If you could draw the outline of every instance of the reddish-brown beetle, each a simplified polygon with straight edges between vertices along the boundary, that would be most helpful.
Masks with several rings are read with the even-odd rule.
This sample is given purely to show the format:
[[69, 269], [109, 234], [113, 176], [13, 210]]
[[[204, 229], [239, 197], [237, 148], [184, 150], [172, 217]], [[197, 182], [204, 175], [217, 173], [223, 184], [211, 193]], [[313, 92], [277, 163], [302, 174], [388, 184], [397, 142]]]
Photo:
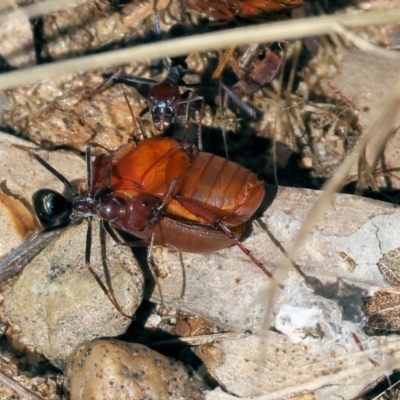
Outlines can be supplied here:
[[264, 196], [263, 185], [252, 172], [223, 158], [200, 151], [193, 145], [171, 138], [151, 138], [140, 142], [125, 145], [115, 152], [98, 156], [93, 163], [93, 189], [95, 193], [103, 188], [109, 188], [113, 195], [118, 197], [144, 199], [151, 195], [154, 200], [140, 222], [133, 215], [138, 212], [133, 209], [119, 218], [109, 222], [111, 226], [127, 231], [149, 242], [153, 235], [155, 244], [171, 246], [186, 252], [201, 253], [213, 252], [230, 246], [233, 240], [231, 230], [238, 236], [243, 232], [244, 226], [258, 208]]
[[263, 183], [250, 171], [223, 158], [199, 151], [195, 146], [172, 138], [150, 138], [137, 143], [131, 143], [124, 145], [114, 152], [99, 155], [91, 163], [90, 146], [87, 153], [88, 169], [86, 195], [79, 194], [65, 177], [56, 171], [39, 156], [35, 155], [36, 159], [52, 173], [62, 181], [71, 194], [71, 201], [55, 191], [47, 189], [39, 190], [34, 197], [34, 205], [38, 217], [45, 227], [64, 226], [77, 219], [84, 218], [88, 220], [88, 239], [86, 251], [86, 263], [107, 295], [119, 311], [123, 313], [116, 302], [90, 266], [91, 220], [94, 215], [101, 217], [105, 229], [118, 241], [114, 228], [122, 230], [142, 239], [147, 243], [171, 246], [186, 252], [203, 253], [218, 251], [235, 243], [269, 277], [273, 276], [251, 253], [237, 238], [242, 234], [245, 224], [258, 208], [265, 194]]

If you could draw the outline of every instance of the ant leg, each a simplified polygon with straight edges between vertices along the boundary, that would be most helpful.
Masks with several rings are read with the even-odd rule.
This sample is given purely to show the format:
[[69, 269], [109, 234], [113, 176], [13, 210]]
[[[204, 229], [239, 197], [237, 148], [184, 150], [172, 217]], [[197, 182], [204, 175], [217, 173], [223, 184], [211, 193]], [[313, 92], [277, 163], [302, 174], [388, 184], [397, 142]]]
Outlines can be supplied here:
[[117, 235], [114, 230], [108, 222], [103, 220], [102, 223], [106, 232], [110, 235], [115, 242], [119, 245], [131, 247], [143, 247], [148, 246], [147, 257], [147, 262], [152, 276], [156, 284], [159, 291], [160, 295], [161, 304], [163, 304], [163, 297], [161, 287], [157, 276], [155, 271], [156, 269], [153, 262], [151, 255], [153, 250], [154, 242], [154, 233], [152, 236], [150, 243], [141, 240], [134, 242], [126, 242], [121, 240]]
[[182, 94], [182, 98], [187, 97], [186, 99], [180, 100], [178, 104], [182, 104], [186, 103], [187, 107], [186, 108], [185, 133], [185, 136], [189, 125], [189, 112], [191, 103], [193, 103], [197, 101], [201, 101], [201, 105], [200, 110], [198, 128], [198, 147], [201, 151], [202, 149], [202, 120], [204, 116], [205, 107], [204, 102], [204, 98], [203, 96], [199, 96], [191, 97], [193, 96], [193, 92], [191, 90], [187, 90]]
[[247, 104], [229, 88], [221, 82], [221, 85], [232, 101], [245, 112], [251, 117], [254, 118], [256, 117], [256, 113], [253, 107], [252, 107]]
[[[140, 137], [140, 134], [137, 134], [137, 119], [134, 114], [133, 110], [127, 96], [127, 93], [124, 89], [123, 93], [130, 112], [133, 124], [132, 139], [135, 143], [137, 145], [139, 141]], [[144, 131], [141, 122], [139, 123], [142, 133], [144, 139]]]
[[132, 317], [123, 312], [117, 301], [112, 293], [108, 289], [101, 280], [98, 274], [94, 270], [91, 265], [90, 260], [91, 249], [92, 241], [92, 226], [91, 221], [92, 220], [88, 219], [88, 226], [86, 239], [85, 260], [86, 265], [89, 270], [105, 294], [118, 312], [123, 316], [129, 319], [132, 319]]
[[133, 84], [142, 84], [153, 85], [157, 83], [155, 80], [146, 78], [139, 77], [131, 75], [117, 74], [113, 74], [102, 83], [99, 87], [94, 90], [90, 96], [91, 97], [95, 94], [96, 94], [102, 91], [106, 88], [110, 86], [115, 83], [121, 83], [129, 85]]
[[141, 111], [137, 118], [138, 124], [139, 122], [140, 129], [144, 138], [147, 137], [147, 138], [151, 137], [146, 133], [142, 120], [142, 117], [147, 113], [149, 112], [149, 107], [147, 106], [146, 108]]
[[[138, 84], [142, 84], [153, 85], [157, 83], [157, 81], [150, 79], [138, 77], [131, 75], [127, 75], [114, 73], [88, 95], [86, 96], [85, 100], [91, 100], [95, 96], [114, 84], [115, 83], [122, 83], [127, 85]], [[137, 97], [144, 98], [138, 94], [137, 93]]]
[[132, 242], [127, 242], [120, 239], [115, 232], [114, 228], [110, 225], [110, 223], [102, 219], [102, 223], [105, 230], [110, 236], [118, 245], [130, 247], [146, 247], [150, 244], [147, 241], [141, 240], [136, 241]]
[[114, 78], [116, 75], [115, 73], [108, 78], [100, 85], [95, 89], [87, 96], [86, 100], [90, 100], [91, 99], [104, 90], [109, 87], [114, 83]]
[[[98, 143], [94, 142], [88, 142], [86, 145], [86, 149], [87, 149], [88, 146], [92, 147], [90, 148], [94, 148], [96, 147], [100, 148], [104, 150], [108, 153], [111, 153], [115, 150], [112, 150]], [[88, 150], [86, 150], [84, 150], [86, 151]]]
[[86, 167], [87, 175], [86, 179], [87, 183], [87, 187], [88, 197], [92, 197], [93, 181], [92, 176], [93, 172], [92, 167], [93, 166], [91, 156], [91, 149], [92, 147], [89, 143], [86, 147], [85, 151], [86, 155]]

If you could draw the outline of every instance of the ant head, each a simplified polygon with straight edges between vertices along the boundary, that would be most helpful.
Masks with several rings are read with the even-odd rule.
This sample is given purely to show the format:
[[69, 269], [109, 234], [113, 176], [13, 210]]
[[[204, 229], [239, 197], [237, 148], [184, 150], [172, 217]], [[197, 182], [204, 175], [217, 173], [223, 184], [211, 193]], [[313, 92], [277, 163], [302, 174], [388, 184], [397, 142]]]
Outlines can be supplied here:
[[157, 130], [161, 132], [167, 130], [170, 126], [175, 115], [174, 109], [167, 104], [163, 103], [164, 104], [159, 104], [155, 106], [150, 110], [153, 123]]
[[59, 193], [50, 189], [41, 189], [34, 193], [33, 198], [33, 203], [36, 215], [44, 228], [51, 228], [66, 225], [69, 223], [72, 210], [72, 203]]
[[162, 82], [152, 87], [149, 93], [148, 104], [153, 122], [153, 123], [157, 130], [164, 131], [171, 125], [172, 120], [177, 112], [180, 102], [180, 95], [179, 86], [170, 83]]

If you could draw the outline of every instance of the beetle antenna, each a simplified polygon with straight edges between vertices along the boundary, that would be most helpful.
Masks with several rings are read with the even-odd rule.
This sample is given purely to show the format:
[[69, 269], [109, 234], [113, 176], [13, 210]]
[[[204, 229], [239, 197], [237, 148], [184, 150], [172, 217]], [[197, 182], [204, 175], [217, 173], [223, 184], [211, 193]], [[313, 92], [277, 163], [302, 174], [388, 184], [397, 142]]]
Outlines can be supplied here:
[[55, 169], [42, 158], [37, 154], [33, 153], [32, 156], [44, 167], [51, 173], [59, 180], [63, 183], [66, 188], [75, 196], [80, 196], [77, 192], [73, 187], [70, 181], [66, 178], [59, 172]]

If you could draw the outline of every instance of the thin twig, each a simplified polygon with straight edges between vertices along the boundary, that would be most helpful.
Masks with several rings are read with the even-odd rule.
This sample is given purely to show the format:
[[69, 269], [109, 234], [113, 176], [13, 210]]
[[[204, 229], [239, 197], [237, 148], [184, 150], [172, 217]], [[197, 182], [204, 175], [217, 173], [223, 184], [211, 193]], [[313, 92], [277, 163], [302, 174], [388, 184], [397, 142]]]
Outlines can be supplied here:
[[[5, 12], [0, 15], [0, 23], [13, 17], [14, 14], [17, 15], [25, 14], [28, 18], [33, 18], [41, 16], [50, 13], [55, 12], [80, 5], [86, 2], [83, 0], [49, 0], [32, 4], [25, 7], [15, 9], [13, 12]], [[0, 1], [0, 10], [11, 7], [11, 1]]]
[[181, 345], [184, 343], [189, 344], [193, 346], [197, 346], [212, 343], [217, 341], [226, 340], [232, 340], [244, 338], [249, 336], [249, 333], [223, 332], [224, 333], [219, 333], [199, 335], [193, 336], [172, 338], [172, 339], [161, 340], [156, 342], [149, 343], [150, 346], [162, 346]]
[[257, 43], [261, 41], [270, 42], [296, 39], [309, 36], [330, 34], [336, 31], [338, 24], [347, 27], [359, 27], [373, 25], [379, 25], [400, 22], [400, 10], [380, 11], [369, 12], [359, 15], [341, 15], [323, 16], [265, 24], [242, 28], [238, 28], [149, 44], [71, 59], [50, 64], [37, 66], [23, 70], [6, 73], [0, 76], [0, 90], [23, 86], [39, 80], [56, 78], [63, 74], [118, 66], [132, 62], [148, 60], [156, 58], [180, 56], [190, 53], [194, 48], [198, 52], [221, 49], [234, 46]]
[[353, 45], [358, 48], [358, 49], [371, 54], [377, 57], [382, 57], [386, 59], [391, 59], [395, 60], [400, 61], [400, 54], [398, 51], [394, 51], [383, 48], [371, 43], [354, 33], [344, 27], [340, 25], [336, 25], [334, 29], [335, 29], [336, 33], [340, 35]]

